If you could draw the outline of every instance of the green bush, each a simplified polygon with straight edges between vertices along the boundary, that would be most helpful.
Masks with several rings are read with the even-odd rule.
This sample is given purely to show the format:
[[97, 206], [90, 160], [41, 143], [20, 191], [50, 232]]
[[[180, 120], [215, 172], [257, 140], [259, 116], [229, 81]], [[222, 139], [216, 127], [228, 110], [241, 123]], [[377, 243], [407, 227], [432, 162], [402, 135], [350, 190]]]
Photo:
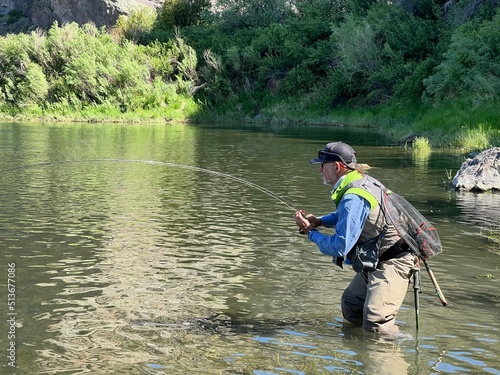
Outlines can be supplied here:
[[442, 102], [462, 98], [468, 98], [474, 104], [490, 101], [498, 101], [500, 97], [500, 43], [500, 10], [498, 10], [496, 16], [490, 21], [477, 22], [472, 20], [459, 28], [453, 35], [443, 62], [436, 67], [434, 74], [424, 80], [426, 88], [425, 94], [428, 100]]
[[[30, 78], [35, 74], [31, 59], [32, 43], [30, 36], [23, 34], [0, 38], [0, 98], [6, 105], [14, 106], [18, 103], [23, 103], [30, 100], [29, 95], [29, 84], [27, 83], [22, 87], [19, 85], [26, 79], [26, 75], [29, 74]], [[30, 67], [30, 71], [28, 71], [27, 67]]]
[[169, 106], [177, 106], [187, 98], [192, 97], [198, 85], [197, 60], [195, 51], [180, 38], [164, 43], [156, 42], [146, 46], [138, 45], [126, 39], [119, 42], [109, 33], [92, 25], [79, 26], [74, 22], [61, 27], [57, 24], [53, 25], [46, 34], [35, 32], [28, 34], [11, 35], [0, 38], [0, 98], [2, 102], [2, 110], [17, 112], [30, 108], [31, 114], [44, 108], [49, 113], [59, 112], [66, 116], [71, 110], [81, 115], [86, 112], [99, 113], [98, 108], [114, 109], [122, 113], [158, 109], [166, 113]]
[[218, 22], [228, 34], [233, 34], [237, 29], [258, 28], [263, 27], [275, 23], [282, 23], [293, 15], [291, 3], [285, 0], [215, 0], [215, 6], [219, 11], [212, 15], [212, 22]]
[[[0, 37], [0, 105], [2, 111], [64, 113], [74, 112], [81, 116], [95, 116], [137, 113], [177, 115], [181, 109], [192, 111], [195, 100], [215, 109], [212, 113], [223, 112], [244, 118], [268, 112], [275, 115], [279, 109], [287, 112], [292, 107], [329, 116], [332, 106], [340, 119], [347, 119], [354, 106], [360, 114], [354, 122], [394, 115], [409, 121], [407, 112], [417, 113], [421, 128], [428, 129], [445, 125], [447, 130], [454, 130], [464, 123], [498, 125], [498, 102], [500, 98], [500, 11], [493, 0], [472, 3], [448, 2], [444, 8], [441, 0], [402, 0], [395, 2], [381, 2], [373, 0], [348, 0], [341, 2], [333, 0], [166, 0], [158, 13], [145, 9], [133, 12], [127, 17], [121, 17], [111, 33], [90, 25], [55, 25], [46, 31]], [[465, 9], [472, 4], [475, 9]]]
[[424, 88], [421, 81], [429, 75], [433, 60], [429, 58], [434, 52], [438, 34], [435, 22], [426, 18], [420, 18], [399, 6], [385, 3], [372, 6], [368, 11], [365, 17], [357, 17], [351, 14], [347, 15], [344, 21], [333, 28], [332, 40], [334, 57], [336, 62], [334, 77], [337, 82], [332, 82], [332, 87], [338, 87], [339, 92], [333, 96], [338, 98], [347, 97], [350, 103], [357, 106], [369, 106], [391, 101], [396, 94], [398, 100], [419, 100]]
[[202, 91], [203, 99], [212, 105], [218, 105], [226, 101], [226, 100], [233, 95], [231, 83], [225, 72], [221, 57], [215, 53], [207, 49], [203, 55], [205, 63], [200, 69], [200, 75], [204, 82], [204, 87]]
[[160, 8], [158, 18], [158, 27], [160, 28], [169, 30], [175, 27], [185, 27], [200, 24], [203, 12], [208, 10], [211, 5], [210, 0], [165, 0]]
[[286, 75], [279, 87], [279, 93], [286, 95], [292, 95], [303, 94], [310, 91], [312, 87], [316, 82], [315, 77], [312, 71], [305, 66], [300, 65], [291, 69]]
[[18, 88], [20, 96], [22, 99], [22, 103], [17, 103], [19, 106], [23, 104], [30, 104], [34, 103], [38, 105], [43, 105], [47, 98], [48, 90], [49, 86], [41, 66], [34, 62], [30, 62], [26, 67], [24, 79], [19, 83]]
[[157, 15], [156, 11], [148, 7], [143, 7], [132, 11], [128, 16], [120, 15], [112, 31], [112, 32], [121, 38], [125, 38], [135, 42], [139, 42], [145, 39], [145, 38], [153, 29], [157, 21]]

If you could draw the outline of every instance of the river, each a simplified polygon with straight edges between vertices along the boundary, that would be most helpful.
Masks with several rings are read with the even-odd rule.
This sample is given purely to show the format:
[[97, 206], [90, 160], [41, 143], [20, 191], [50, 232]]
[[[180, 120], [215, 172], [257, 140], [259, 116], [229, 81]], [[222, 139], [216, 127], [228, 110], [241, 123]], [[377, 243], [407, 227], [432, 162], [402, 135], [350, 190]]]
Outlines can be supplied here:
[[[310, 127], [300, 128], [283, 124], [266, 127], [209, 127], [171, 124], [153, 125], [113, 124], [38, 124], [0, 123], [0, 373], [5, 374], [368, 374], [500, 374], [500, 336], [498, 318], [500, 299], [500, 247], [487, 236], [499, 233], [500, 194], [455, 193], [446, 188], [446, 180], [457, 171], [464, 159], [441, 151], [421, 155], [393, 145], [370, 129]], [[416, 330], [412, 285], [397, 319], [401, 329], [412, 336], [404, 340], [384, 341], [342, 322], [340, 295], [354, 274], [350, 268], [339, 269], [296, 229], [292, 215], [297, 207], [319, 215], [335, 210], [327, 186], [323, 185], [318, 167], [307, 163], [327, 141], [341, 140], [355, 147], [359, 162], [370, 165], [369, 173], [414, 204], [437, 228], [443, 244], [443, 253], [428, 262], [449, 304], [443, 308], [424, 268], [419, 313], [420, 329]]]

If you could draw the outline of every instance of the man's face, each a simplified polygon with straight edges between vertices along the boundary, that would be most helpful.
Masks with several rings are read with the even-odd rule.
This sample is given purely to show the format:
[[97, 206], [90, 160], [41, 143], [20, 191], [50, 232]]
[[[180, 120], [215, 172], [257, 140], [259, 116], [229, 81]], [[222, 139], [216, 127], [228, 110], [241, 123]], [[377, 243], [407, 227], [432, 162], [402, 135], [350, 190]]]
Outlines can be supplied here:
[[325, 163], [321, 163], [320, 167], [320, 171], [322, 175], [323, 181], [326, 185], [335, 185], [339, 178], [338, 171], [339, 170], [338, 166], [338, 162], [327, 162]]

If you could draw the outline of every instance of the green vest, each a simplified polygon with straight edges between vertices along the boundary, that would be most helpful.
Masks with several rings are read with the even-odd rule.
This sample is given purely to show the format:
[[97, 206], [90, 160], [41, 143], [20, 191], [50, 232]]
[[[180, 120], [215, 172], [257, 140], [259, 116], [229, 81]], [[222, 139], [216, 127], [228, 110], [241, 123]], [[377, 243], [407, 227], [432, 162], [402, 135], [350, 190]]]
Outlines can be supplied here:
[[[339, 186], [332, 193], [331, 198], [336, 204], [338, 206], [343, 196], [351, 193], [356, 194], [366, 199], [370, 204], [370, 209], [372, 209], [378, 204], [380, 204], [381, 190], [384, 186], [375, 179], [365, 177], [359, 172], [355, 170], [345, 175]], [[380, 187], [375, 187], [375, 183], [378, 183]]]
[[[345, 176], [338, 187], [332, 193], [331, 197], [338, 207], [342, 198], [347, 194], [355, 194], [364, 198], [370, 203], [370, 211], [360, 236], [354, 248], [350, 250], [347, 258], [351, 258], [356, 247], [380, 236], [383, 231], [385, 231], [380, 243], [379, 256], [396, 243], [401, 238], [392, 224], [390, 225], [381, 207], [383, 189], [385, 189], [384, 185], [377, 180], [370, 176], [363, 176], [359, 171], [352, 171]], [[340, 262], [334, 260], [338, 264]]]

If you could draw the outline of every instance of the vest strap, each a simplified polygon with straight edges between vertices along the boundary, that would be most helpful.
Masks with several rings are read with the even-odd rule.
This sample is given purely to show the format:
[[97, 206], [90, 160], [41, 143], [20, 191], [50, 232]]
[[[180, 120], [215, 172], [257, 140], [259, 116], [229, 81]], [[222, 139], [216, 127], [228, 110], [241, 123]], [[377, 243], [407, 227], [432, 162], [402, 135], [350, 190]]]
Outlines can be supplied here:
[[354, 188], [349, 188], [345, 193], [344, 195], [349, 194], [355, 194], [364, 198], [370, 203], [370, 210], [377, 206], [378, 205], [378, 201], [377, 200], [373, 195], [373, 194], [362, 188], [352, 187]]

